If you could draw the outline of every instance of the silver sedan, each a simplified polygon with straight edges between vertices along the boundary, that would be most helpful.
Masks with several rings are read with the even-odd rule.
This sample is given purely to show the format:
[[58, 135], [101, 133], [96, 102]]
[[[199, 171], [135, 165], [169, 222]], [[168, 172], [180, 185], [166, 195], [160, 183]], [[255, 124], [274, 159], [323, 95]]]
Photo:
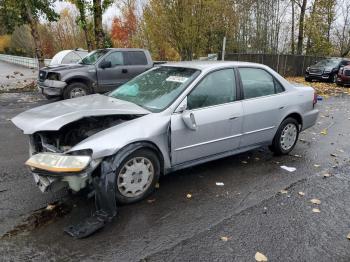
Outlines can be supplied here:
[[106, 180], [112, 181], [106, 191], [112, 191], [117, 203], [132, 203], [145, 198], [153, 191], [160, 176], [174, 171], [257, 148], [263, 146], [268, 146], [276, 154], [288, 154], [294, 147], [298, 140], [299, 133], [315, 124], [319, 113], [316, 107], [317, 97], [314, 90], [310, 87], [291, 84], [270, 68], [259, 64], [236, 62], [181, 62], [165, 64], [154, 68], [138, 76], [107, 95], [98, 94], [72, 99], [38, 107], [24, 112], [11, 120], [30, 137], [30, 157], [26, 163], [30, 168], [36, 182], [42, 191], [53, 190], [67, 186], [76, 192], [88, 186], [96, 190], [96, 185], [107, 184]]

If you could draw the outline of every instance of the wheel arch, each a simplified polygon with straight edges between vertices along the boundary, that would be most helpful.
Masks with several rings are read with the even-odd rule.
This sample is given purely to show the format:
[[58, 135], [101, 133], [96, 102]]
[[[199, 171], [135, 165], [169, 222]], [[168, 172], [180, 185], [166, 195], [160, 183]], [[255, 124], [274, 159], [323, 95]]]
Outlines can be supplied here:
[[280, 122], [282, 123], [285, 119], [289, 118], [293, 118], [298, 122], [301, 127], [299, 131], [302, 130], [303, 124], [303, 120], [301, 114], [297, 113], [298, 112], [294, 112], [289, 114]]
[[90, 90], [91, 91], [93, 91], [92, 82], [91, 80], [85, 77], [79, 76], [74, 77], [68, 78], [68, 79], [64, 81], [67, 83], [67, 87], [68, 86], [73, 83], [77, 83], [76, 82], [85, 84]]

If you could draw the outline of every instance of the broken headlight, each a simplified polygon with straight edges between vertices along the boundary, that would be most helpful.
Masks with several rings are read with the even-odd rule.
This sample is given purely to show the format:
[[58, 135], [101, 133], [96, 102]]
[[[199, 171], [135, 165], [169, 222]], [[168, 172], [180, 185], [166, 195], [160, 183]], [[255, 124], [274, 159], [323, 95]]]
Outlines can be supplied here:
[[53, 72], [49, 72], [47, 76], [47, 79], [50, 80], [54, 80], [59, 81], [60, 79], [60, 74], [58, 73]]
[[54, 172], [79, 172], [83, 170], [88, 166], [91, 161], [91, 157], [86, 155], [71, 155], [52, 153], [40, 153], [34, 155], [27, 160], [25, 164], [30, 167], [44, 170]]

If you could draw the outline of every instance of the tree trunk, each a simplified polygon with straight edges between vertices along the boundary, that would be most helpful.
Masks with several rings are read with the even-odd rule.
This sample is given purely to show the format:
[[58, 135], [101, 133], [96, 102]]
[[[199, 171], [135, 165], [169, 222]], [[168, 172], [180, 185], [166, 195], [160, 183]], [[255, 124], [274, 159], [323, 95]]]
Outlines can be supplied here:
[[79, 10], [81, 26], [82, 30], [83, 29], [87, 46], [87, 48], [89, 52], [93, 49], [92, 42], [90, 39], [88, 30], [87, 25], [86, 17], [85, 12], [86, 7], [85, 2], [84, 0], [77, 0], [77, 6]]
[[23, 1], [24, 3], [25, 13], [29, 22], [29, 25], [31, 29], [31, 34], [33, 38], [34, 42], [35, 50], [35, 54], [38, 60], [39, 69], [45, 66], [41, 43], [40, 38], [37, 27], [37, 20], [33, 17], [32, 10], [29, 2], [27, 1]]
[[93, 0], [93, 9], [94, 21], [95, 41], [96, 48], [103, 48], [104, 46], [104, 34], [102, 24], [102, 11], [101, 0]]
[[295, 29], [295, 15], [294, 0], [291, 1], [292, 7], [292, 20], [291, 37], [291, 50], [292, 48], [291, 52], [294, 56], [295, 52], [295, 31], [294, 33]]
[[297, 54], [300, 55], [302, 54], [303, 45], [304, 35], [304, 22], [305, 14], [306, 10], [307, 0], [303, 0], [301, 7], [299, 23], [298, 43], [297, 46]]

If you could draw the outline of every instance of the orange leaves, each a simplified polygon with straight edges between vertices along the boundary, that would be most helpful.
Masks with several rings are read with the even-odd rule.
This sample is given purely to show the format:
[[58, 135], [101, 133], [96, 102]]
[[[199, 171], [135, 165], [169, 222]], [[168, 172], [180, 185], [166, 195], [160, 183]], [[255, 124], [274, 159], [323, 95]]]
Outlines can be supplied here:
[[131, 4], [130, 6], [126, 6], [126, 7], [122, 9], [122, 17], [120, 18], [117, 17], [113, 20], [111, 32], [111, 36], [113, 43], [116, 47], [132, 47], [132, 38], [136, 31], [137, 23], [137, 21], [135, 13], [135, 6]]

